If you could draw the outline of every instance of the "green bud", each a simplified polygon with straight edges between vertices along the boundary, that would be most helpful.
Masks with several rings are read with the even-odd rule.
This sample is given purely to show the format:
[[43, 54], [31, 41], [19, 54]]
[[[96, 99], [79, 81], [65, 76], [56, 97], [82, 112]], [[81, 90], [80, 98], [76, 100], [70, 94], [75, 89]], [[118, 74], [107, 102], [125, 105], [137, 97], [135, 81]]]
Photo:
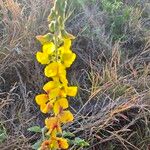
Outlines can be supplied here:
[[55, 31], [55, 26], [56, 22], [55, 21], [51, 21], [50, 25], [49, 23], [49, 28], [50, 32], [54, 33]]
[[43, 45], [48, 42], [51, 42], [53, 38], [53, 34], [49, 33], [45, 35], [42, 35], [36, 36], [36, 39], [39, 40], [42, 45]]
[[67, 30], [62, 30], [61, 33], [63, 38], [75, 39], [75, 37], [71, 34], [66, 31]]
[[50, 16], [49, 14], [48, 19], [49, 22], [55, 19], [56, 15], [56, 13], [53, 7], [51, 10]]
[[64, 22], [61, 16], [58, 17], [58, 22], [61, 29], [64, 27]]
[[67, 0], [56, 0], [55, 6], [55, 10], [59, 11], [58, 12], [58, 15], [62, 17], [64, 17], [66, 9], [67, 4]]

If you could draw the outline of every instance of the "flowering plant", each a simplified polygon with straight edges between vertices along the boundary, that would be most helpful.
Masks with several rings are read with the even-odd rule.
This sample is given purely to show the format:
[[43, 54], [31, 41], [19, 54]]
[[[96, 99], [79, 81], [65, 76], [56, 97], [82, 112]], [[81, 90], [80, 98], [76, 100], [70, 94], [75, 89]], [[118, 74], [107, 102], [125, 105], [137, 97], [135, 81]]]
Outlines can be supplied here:
[[37, 61], [43, 65], [47, 65], [44, 70], [44, 73], [46, 77], [50, 78], [50, 81], [43, 86], [44, 93], [40, 94], [35, 97], [36, 102], [40, 107], [41, 112], [46, 113], [50, 113], [51, 115], [50, 117], [45, 119], [45, 126], [48, 131], [46, 134], [50, 137], [43, 141], [39, 149], [42, 150], [68, 149], [69, 145], [67, 140], [62, 137], [57, 137], [58, 134], [62, 134], [62, 130], [61, 125], [73, 121], [73, 114], [67, 109], [69, 106], [67, 96], [76, 96], [77, 92], [77, 86], [68, 86], [68, 81], [66, 75], [66, 69], [70, 67], [76, 58], [76, 54], [72, 52], [71, 47], [71, 43], [74, 38], [71, 34], [67, 33], [65, 29], [65, 9], [67, 4], [67, 0], [56, 0], [54, 5], [48, 18], [49, 23], [50, 21], [49, 27], [50, 33], [43, 36], [37, 36], [37, 39], [41, 42], [42, 46], [42, 51], [36, 52], [36, 57]]
[[83, 140], [79, 138], [75, 138], [74, 142], [68, 139], [68, 137], [75, 137], [73, 133], [68, 132], [64, 132], [61, 127], [62, 125], [73, 121], [74, 118], [72, 113], [68, 109], [69, 105], [67, 97], [70, 96], [76, 96], [77, 92], [77, 86], [69, 86], [69, 83], [67, 79], [67, 68], [69, 68], [75, 60], [76, 54], [71, 51], [71, 45], [72, 41], [75, 37], [67, 32], [65, 29], [65, 24], [66, 16], [65, 12], [67, 4], [67, 0], [55, 0], [54, 5], [48, 18], [49, 23], [49, 28], [50, 32], [45, 35], [40, 35], [36, 37], [42, 45], [42, 50], [36, 53], [36, 58], [39, 63], [45, 66], [44, 72], [45, 76], [49, 78], [49, 80], [43, 87], [44, 93], [36, 95], [35, 100], [39, 106], [42, 113], [48, 113], [49, 117], [45, 119], [45, 126], [42, 130], [39, 126], [32, 127], [27, 130], [37, 132], [42, 132], [43, 138], [32, 146], [33, 149], [44, 150], [68, 149], [69, 145], [71, 142], [78, 146], [88, 146], [88, 143]]

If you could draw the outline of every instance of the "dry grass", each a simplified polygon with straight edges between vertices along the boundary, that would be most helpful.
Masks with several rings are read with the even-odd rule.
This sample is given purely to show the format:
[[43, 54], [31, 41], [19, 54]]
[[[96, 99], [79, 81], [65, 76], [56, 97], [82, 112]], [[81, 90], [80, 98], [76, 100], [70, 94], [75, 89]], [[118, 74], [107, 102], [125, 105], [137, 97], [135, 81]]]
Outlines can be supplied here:
[[[85, 138], [90, 143], [90, 147], [84, 149], [89, 150], [148, 150], [150, 141], [150, 124], [149, 120], [150, 108], [150, 66], [149, 62], [150, 58], [149, 20], [148, 12], [149, 10], [149, 5], [147, 1], [136, 5], [131, 1], [126, 2], [133, 5], [129, 20], [125, 23], [124, 30], [125, 39], [116, 41], [112, 40], [112, 33], [109, 29], [109, 14], [100, 7], [101, 1], [95, 0], [93, 2], [85, 0], [85, 3], [73, 3], [68, 6], [70, 10], [73, 6], [77, 8], [69, 19], [66, 26], [69, 31], [77, 36], [72, 49], [77, 53], [78, 57], [75, 63], [69, 71], [69, 76], [71, 83], [76, 83], [79, 87], [79, 92], [77, 97], [70, 100], [72, 112], [74, 112], [75, 120], [72, 124], [63, 127], [66, 129], [73, 132], [78, 136]], [[35, 39], [35, 35], [47, 33], [47, 18], [52, 4], [52, 0], [4, 0], [0, 0], [0, 22], [0, 119], [0, 129], [6, 130], [6, 138], [4, 142], [0, 143], [0, 150], [30, 150], [32, 144], [41, 136], [28, 132], [26, 128], [36, 125], [44, 126], [43, 122], [45, 115], [41, 114], [38, 107], [34, 101], [34, 96], [41, 91], [41, 87], [47, 80], [42, 74], [42, 69], [34, 58], [35, 52], [41, 48]], [[72, 150], [77, 148], [71, 147]]]

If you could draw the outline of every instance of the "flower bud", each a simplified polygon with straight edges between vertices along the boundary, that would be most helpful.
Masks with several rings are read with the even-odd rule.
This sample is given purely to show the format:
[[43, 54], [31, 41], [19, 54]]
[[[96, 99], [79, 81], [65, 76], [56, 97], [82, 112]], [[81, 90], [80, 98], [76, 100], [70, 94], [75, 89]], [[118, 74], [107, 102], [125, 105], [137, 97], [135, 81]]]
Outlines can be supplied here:
[[53, 34], [49, 33], [45, 34], [47, 35], [40, 35], [36, 36], [36, 39], [39, 41], [41, 41], [39, 42], [43, 45], [48, 42], [51, 42], [53, 37]]

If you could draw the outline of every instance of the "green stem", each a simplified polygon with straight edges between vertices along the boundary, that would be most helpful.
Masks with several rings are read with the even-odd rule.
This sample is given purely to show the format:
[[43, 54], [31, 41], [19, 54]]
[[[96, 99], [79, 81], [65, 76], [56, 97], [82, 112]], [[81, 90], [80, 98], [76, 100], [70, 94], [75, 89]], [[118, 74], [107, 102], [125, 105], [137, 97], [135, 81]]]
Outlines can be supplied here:
[[55, 19], [55, 24], [54, 29], [55, 29], [54, 33], [54, 37], [55, 51], [55, 61], [58, 62], [58, 38], [59, 30], [57, 26], [58, 19], [57, 21], [58, 16], [56, 14]]
[[45, 126], [43, 129], [42, 127], [42, 138], [44, 142], [45, 139], [45, 133], [47, 129]]
[[55, 49], [55, 53], [56, 57], [55, 55], [55, 61], [58, 62], [58, 40], [56, 32], [55, 33], [54, 38]]

